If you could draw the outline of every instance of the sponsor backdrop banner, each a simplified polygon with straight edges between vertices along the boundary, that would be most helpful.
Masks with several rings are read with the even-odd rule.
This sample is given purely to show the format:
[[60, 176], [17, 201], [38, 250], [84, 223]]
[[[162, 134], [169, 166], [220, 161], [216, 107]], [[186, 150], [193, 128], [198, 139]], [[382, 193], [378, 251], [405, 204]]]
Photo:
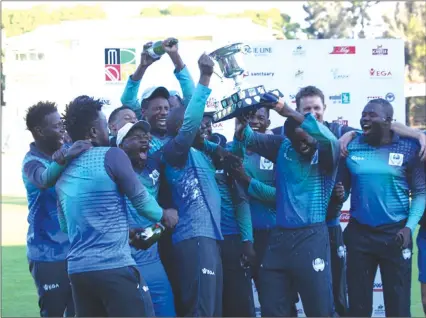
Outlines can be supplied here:
[[[394, 107], [394, 119], [405, 124], [404, 71], [404, 48], [402, 40], [310, 40], [304, 41], [288, 40], [286, 41], [256, 42], [245, 43], [242, 57], [244, 72], [244, 83], [249, 87], [263, 84], [266, 89], [280, 89], [289, 105], [296, 107], [295, 96], [300, 88], [309, 85], [317, 86], [324, 92], [326, 105], [325, 120], [330, 122], [335, 121], [358, 128], [362, 110], [368, 101], [375, 98], [386, 98]], [[103, 91], [112, 102], [111, 110], [120, 105], [119, 99], [127, 79], [139, 62], [140, 48], [137, 50], [128, 45], [121, 48], [106, 45], [104, 51], [105, 70]], [[167, 57], [157, 62], [147, 71], [141, 84], [139, 96], [145, 88], [155, 85], [163, 85], [170, 89], [179, 89], [178, 81], [174, 78], [172, 64]], [[206, 41], [191, 41], [180, 43], [180, 52], [196, 83], [199, 76], [197, 63], [199, 56], [204, 52], [210, 52], [226, 44]], [[233, 92], [233, 80], [222, 79], [214, 75], [211, 84], [213, 91], [205, 110], [214, 110], [214, 102]], [[378, 270], [373, 288], [373, 317], [385, 317], [382, 284]], [[214, 125], [214, 131], [225, 135], [228, 140], [232, 140], [234, 128], [234, 119]], [[271, 128], [283, 125], [284, 119], [271, 110]], [[340, 225], [345, 229], [349, 217], [349, 213], [343, 212]], [[254, 283], [253, 285], [258, 316], [260, 314], [260, 308]], [[305, 316], [301, 302], [297, 303], [299, 316]], [[343, 207], [346, 212], [350, 208], [349, 199]], [[113, 82], [119, 86], [111, 90]]]

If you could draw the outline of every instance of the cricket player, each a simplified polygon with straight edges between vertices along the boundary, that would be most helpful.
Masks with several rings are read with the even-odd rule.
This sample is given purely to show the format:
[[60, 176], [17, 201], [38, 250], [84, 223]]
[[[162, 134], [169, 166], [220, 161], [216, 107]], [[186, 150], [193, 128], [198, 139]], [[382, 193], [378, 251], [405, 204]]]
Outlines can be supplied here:
[[127, 155], [117, 147], [109, 148], [107, 122], [102, 110], [102, 101], [86, 96], [79, 96], [66, 106], [64, 121], [67, 131], [73, 142], [80, 140], [91, 140], [93, 147], [68, 164], [55, 186], [58, 196], [58, 215], [61, 228], [68, 233], [70, 244], [68, 256], [68, 272], [72, 287], [77, 316], [84, 317], [106, 316], [111, 317], [133, 317], [148, 316], [143, 298], [149, 297], [149, 292], [142, 287], [147, 285], [136, 267], [129, 244], [129, 223], [125, 200], [126, 195], [139, 214], [155, 222], [161, 222], [169, 227], [175, 226], [178, 219], [176, 210], [163, 210], [137, 178]]
[[[144, 121], [139, 121], [133, 124], [129, 122], [118, 131], [117, 140], [117, 144], [128, 156], [131, 162], [136, 175], [147, 190], [156, 200], [158, 199], [160, 170], [161, 161], [158, 153], [148, 156], [150, 137], [150, 126], [148, 122]], [[138, 270], [143, 274], [151, 295], [154, 311], [151, 315], [159, 317], [172, 317], [176, 316], [172, 290], [158, 252], [158, 244], [156, 243], [147, 250], [142, 250], [132, 247], [132, 255], [135, 260]], [[139, 215], [132, 205], [130, 201], [126, 198], [127, 207], [130, 212], [131, 229], [146, 228], [151, 226], [155, 223]], [[150, 306], [149, 301], [145, 306]]]
[[[37, 103], [29, 108], [26, 115], [26, 125], [34, 139], [23, 161], [22, 176], [27, 193], [28, 206], [29, 210], [28, 219], [29, 226], [27, 236], [27, 255], [30, 271], [32, 275], [38, 292], [40, 313], [40, 317], [57, 317], [61, 316], [74, 317], [74, 307], [70, 283], [68, 278], [66, 257], [70, 247], [67, 235], [61, 231], [57, 217], [56, 193], [54, 186], [61, 173], [65, 169], [65, 165], [60, 165], [53, 161], [52, 156], [63, 146], [65, 129], [55, 103], [46, 101]], [[66, 159], [70, 160], [83, 151], [89, 149], [90, 144], [82, 142], [75, 144], [66, 151]]]
[[[229, 151], [232, 147], [230, 143], [223, 148], [218, 144], [208, 141], [208, 135], [205, 131], [209, 129], [208, 123], [202, 122], [200, 130], [204, 140], [204, 151], [211, 155], [216, 171], [215, 177], [219, 189], [221, 200], [221, 231], [224, 238], [221, 245], [221, 253], [223, 272], [222, 317], [255, 317], [254, 299], [252, 285], [251, 281], [252, 277], [250, 265], [253, 266], [255, 262], [255, 254], [253, 246], [253, 234], [249, 203], [245, 192], [241, 185], [234, 181], [229, 173], [231, 161], [226, 160], [232, 155]], [[234, 162], [240, 163], [240, 159], [236, 156]]]
[[363, 133], [355, 138], [348, 146], [347, 169], [344, 180], [345, 188], [351, 189], [351, 217], [348, 225], [344, 232], [344, 240], [348, 251], [347, 270], [349, 305], [349, 316], [371, 317], [373, 293], [372, 288], [378, 265], [380, 269], [383, 285], [386, 316], [397, 317], [411, 317], [410, 310], [412, 251], [412, 235], [425, 209], [426, 192], [424, 166], [420, 161], [419, 152], [420, 148], [417, 140], [400, 137], [397, 133], [391, 131], [391, 124], [393, 120], [393, 106], [385, 99], [375, 99], [368, 102], [363, 110], [360, 122]]
[[242, 142], [248, 148], [276, 164], [277, 225], [269, 237], [268, 247], [263, 258], [259, 274], [259, 293], [262, 316], [290, 316], [294, 305], [294, 291], [299, 293], [307, 316], [332, 316], [334, 312], [331, 278], [329, 241], [328, 230], [325, 222], [328, 204], [334, 184], [339, 157], [339, 144], [333, 134], [310, 114], [303, 115], [287, 106], [282, 98], [277, 103], [269, 105], [281, 115], [288, 118], [285, 124], [285, 133], [287, 137], [255, 133], [241, 118], [236, 131], [234, 143]]
[[[172, 104], [176, 106], [176, 98], [180, 101], [180, 97], [173, 97], [165, 87], [160, 86], [150, 87], [143, 92], [140, 103], [137, 97], [141, 81], [146, 71], [154, 62], [159, 61], [152, 58], [146, 51], [153, 43], [149, 42], [144, 45], [140, 63], [134, 74], [130, 76], [127, 83], [121, 99], [122, 104], [128, 106], [133, 109], [139, 119], [143, 118], [150, 123], [152, 137], [150, 153], [157, 151], [168, 141], [168, 137], [166, 133], [166, 119], [170, 110], [170, 100], [172, 100]], [[174, 73], [180, 84], [183, 94], [183, 101], [186, 106], [189, 102], [195, 88], [194, 82], [190, 74], [179, 53], [177, 44], [170, 46], [169, 43], [174, 38], [167, 38], [163, 43], [163, 47], [175, 66]]]
[[203, 54], [198, 61], [200, 72], [200, 79], [187, 108], [177, 107], [172, 110], [167, 119], [167, 130], [172, 139], [163, 148], [163, 159], [166, 165], [165, 170], [166, 179], [172, 190], [172, 199], [178, 210], [181, 222], [176, 226], [173, 235], [175, 266], [179, 273], [179, 287], [183, 310], [183, 316], [221, 316], [222, 308], [222, 266], [220, 256], [219, 244], [223, 238], [220, 227], [221, 207], [221, 200], [218, 187], [215, 180], [215, 169], [211, 160], [202, 150], [205, 141], [199, 130], [204, 112], [204, 108], [211, 91], [208, 87], [213, 70], [213, 62], [207, 55]]
[[117, 135], [118, 131], [127, 123], [136, 123], [137, 121], [136, 114], [131, 108], [126, 106], [122, 106], [112, 111], [108, 119], [108, 126], [110, 133], [110, 145], [114, 147], [118, 145], [116, 143]]

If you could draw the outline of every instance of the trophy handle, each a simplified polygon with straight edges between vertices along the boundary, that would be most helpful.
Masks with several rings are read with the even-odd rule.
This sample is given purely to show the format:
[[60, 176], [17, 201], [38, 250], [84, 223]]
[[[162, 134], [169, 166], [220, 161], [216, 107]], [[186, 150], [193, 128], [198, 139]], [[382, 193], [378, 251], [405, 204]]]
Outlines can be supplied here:
[[217, 76], [218, 76], [221, 81], [222, 84], [223, 82], [223, 77], [219, 75], [216, 71], [213, 71], [213, 73]]

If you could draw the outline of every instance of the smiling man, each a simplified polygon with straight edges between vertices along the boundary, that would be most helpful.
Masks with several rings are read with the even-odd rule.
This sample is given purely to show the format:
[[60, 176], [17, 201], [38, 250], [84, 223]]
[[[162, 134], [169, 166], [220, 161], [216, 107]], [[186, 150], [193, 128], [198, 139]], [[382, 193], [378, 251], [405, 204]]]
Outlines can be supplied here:
[[116, 140], [118, 131], [127, 123], [135, 123], [137, 120], [135, 112], [131, 108], [126, 106], [122, 106], [114, 110], [110, 115], [108, 119], [108, 127], [110, 131], [110, 142], [111, 146], [116, 146]]
[[383, 98], [370, 101], [363, 110], [360, 122], [364, 134], [356, 137], [348, 146], [349, 155], [345, 162], [347, 167], [343, 181], [346, 189], [351, 189], [351, 217], [343, 236], [348, 250], [347, 269], [349, 308], [349, 316], [358, 317], [370, 317], [372, 312], [372, 286], [379, 265], [383, 284], [386, 316], [397, 317], [410, 317], [410, 306], [412, 255], [412, 235], [424, 211], [426, 197], [424, 168], [419, 157], [420, 148], [416, 140], [401, 137], [390, 130], [393, 119], [393, 106]]
[[[159, 180], [160, 174], [160, 153], [158, 152], [148, 157], [151, 125], [145, 121], [139, 121], [134, 124], [129, 123], [124, 126], [118, 131], [117, 140], [117, 146], [124, 150], [131, 162], [134, 170], [137, 177], [155, 199], [158, 200], [158, 196], [160, 184]], [[148, 286], [154, 307], [154, 312], [149, 316], [163, 317], [175, 317], [175, 312], [173, 294], [167, 275], [161, 262], [158, 250], [158, 243], [154, 243], [148, 250], [142, 250], [132, 247], [132, 255], [136, 262], [136, 266], [143, 275]], [[129, 199], [126, 198], [127, 207], [130, 213], [130, 223], [131, 229], [137, 229], [150, 227], [155, 223], [145, 217], [141, 217], [133, 207]], [[150, 306], [150, 300], [146, 300], [146, 306]]]
[[269, 105], [281, 115], [287, 118], [284, 131], [287, 137], [254, 133], [242, 117], [235, 133], [234, 143], [239, 143], [276, 164], [277, 175], [276, 204], [277, 212], [276, 227], [269, 236], [268, 247], [263, 258], [259, 275], [259, 294], [262, 316], [290, 316], [294, 307], [294, 292], [299, 292], [307, 316], [332, 316], [334, 312], [331, 278], [329, 240], [326, 222], [327, 206], [334, 184], [339, 156], [338, 141], [330, 131], [310, 114], [304, 115], [292, 109], [281, 99], [276, 103]]

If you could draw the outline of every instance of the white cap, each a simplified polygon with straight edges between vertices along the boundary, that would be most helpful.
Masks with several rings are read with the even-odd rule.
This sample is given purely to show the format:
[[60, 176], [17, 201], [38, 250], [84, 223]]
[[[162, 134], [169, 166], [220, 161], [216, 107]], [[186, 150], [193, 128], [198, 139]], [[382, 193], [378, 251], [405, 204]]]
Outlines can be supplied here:
[[141, 120], [133, 124], [131, 123], [126, 123], [118, 132], [116, 141], [117, 147], [122, 143], [125, 138], [133, 129], [140, 128], [146, 132], [150, 132], [151, 127], [149, 123], [145, 121]]
[[169, 92], [165, 87], [159, 86], [154, 86], [149, 88], [144, 91], [141, 97], [141, 101], [146, 100], [144, 99], [149, 99], [154, 96], [158, 96], [163, 97], [167, 99], [170, 97], [170, 93]]

